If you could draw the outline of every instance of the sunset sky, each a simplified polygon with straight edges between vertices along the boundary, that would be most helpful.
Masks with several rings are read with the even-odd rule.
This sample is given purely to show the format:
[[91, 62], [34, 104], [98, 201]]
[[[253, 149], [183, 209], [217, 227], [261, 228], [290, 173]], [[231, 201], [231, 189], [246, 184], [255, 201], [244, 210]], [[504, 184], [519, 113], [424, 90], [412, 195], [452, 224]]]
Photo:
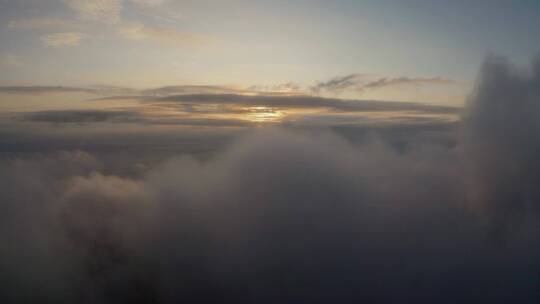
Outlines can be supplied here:
[[[318, 83], [355, 74], [357, 86], [352, 85], [339, 92], [340, 97], [353, 98], [408, 101], [460, 105], [474, 82], [479, 61], [489, 52], [507, 56], [518, 63], [527, 63], [540, 46], [540, 4], [536, 1], [511, 1], [499, 1], [444, 1], [440, 0], [382, 1], [369, 0], [361, 1], [257, 1], [232, 0], [228, 1], [118, 0], [1, 0], [0, 8], [0, 85], [90, 86], [116, 86], [139, 89], [175, 85], [206, 85], [267, 90], [291, 90], [284, 84], [293, 84], [297, 90], [313, 93], [310, 88]], [[382, 86], [361, 88], [364, 84], [381, 79], [407, 79]]]
[[0, 0], [0, 303], [162, 304], [193, 303], [283, 304], [436, 303], [540, 304], [540, 0]]

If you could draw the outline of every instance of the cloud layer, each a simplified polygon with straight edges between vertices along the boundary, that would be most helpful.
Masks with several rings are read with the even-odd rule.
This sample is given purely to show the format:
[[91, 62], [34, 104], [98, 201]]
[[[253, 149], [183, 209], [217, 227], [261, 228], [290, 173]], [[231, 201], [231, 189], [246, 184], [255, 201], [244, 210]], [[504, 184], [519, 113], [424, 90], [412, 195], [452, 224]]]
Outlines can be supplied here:
[[502, 222], [512, 226], [507, 220], [512, 219], [521, 222], [524, 218], [539, 213], [540, 192], [536, 186], [540, 178], [538, 165], [536, 161], [540, 145], [540, 65], [537, 61], [529, 72], [520, 71], [503, 58], [492, 56], [487, 59], [482, 68], [478, 86], [470, 99], [465, 116], [463, 129], [464, 135], [464, 148], [471, 157], [469, 167], [471, 173], [471, 194], [484, 206], [489, 205], [495, 217]]
[[[122, 123], [189, 126], [253, 126], [258, 124], [291, 125], [300, 126], [304, 125], [330, 127], [338, 125], [357, 125], [376, 120], [380, 121], [393, 119], [396, 121], [439, 122], [454, 123], [461, 108], [456, 107], [407, 102], [397, 102], [370, 100], [350, 100], [284, 93], [269, 93], [217, 86], [170, 86], [143, 90], [106, 86], [81, 87], [27, 86], [0, 86], [0, 93], [21, 95], [27, 98], [34, 98], [38, 95], [44, 95], [42, 99], [52, 98], [49, 94], [62, 97], [70, 93], [78, 93], [82, 96], [87, 96], [88, 100], [66, 102], [65, 107], [52, 110], [44, 102], [41, 108], [37, 107], [32, 111], [13, 113], [12, 116], [23, 118], [19, 121], [67, 123], [76, 123], [76, 117], [83, 123], [117, 122]], [[111, 117], [127, 111], [131, 113], [129, 119], [95, 120], [96, 114]]]
[[[290, 128], [259, 128], [237, 133], [211, 154], [186, 154], [154, 160], [163, 146], [145, 143], [143, 133], [114, 140], [122, 148], [118, 150], [44, 152], [51, 141], [35, 141], [31, 153], [3, 154], [0, 160], [0, 269], [0, 294], [4, 303], [37, 302], [140, 303], [219, 302], [254, 303], [435, 303], [537, 303], [540, 245], [538, 204], [540, 196], [536, 156], [540, 146], [538, 65], [528, 74], [517, 71], [502, 59], [489, 58], [483, 66], [475, 93], [471, 96], [458, 130], [442, 130], [427, 125], [374, 131], [367, 126], [348, 129]], [[67, 117], [92, 117], [93, 121], [113, 120], [126, 115], [83, 112], [45, 112], [31, 114], [28, 119], [65, 121]], [[305, 105], [303, 100], [242, 97], [246, 101]], [[228, 102], [239, 97], [217, 96], [181, 98]], [[192, 132], [183, 145], [213, 136]], [[168, 142], [180, 140], [178, 131], [166, 136]], [[159, 102], [179, 102], [178, 96], [166, 97]], [[169, 146], [170, 154], [178, 154], [176, 146]], [[316, 99], [325, 106], [334, 100]], [[443, 136], [453, 136], [452, 145]], [[86, 134], [76, 140], [89, 140]]]

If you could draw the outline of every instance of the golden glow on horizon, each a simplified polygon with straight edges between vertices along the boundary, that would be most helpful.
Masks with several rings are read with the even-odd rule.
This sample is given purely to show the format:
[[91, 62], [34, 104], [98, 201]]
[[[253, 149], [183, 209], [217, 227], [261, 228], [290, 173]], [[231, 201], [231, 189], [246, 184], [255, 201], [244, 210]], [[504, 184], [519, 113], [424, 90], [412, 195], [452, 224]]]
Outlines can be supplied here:
[[[57, 128], [65, 115], [65, 121], [70, 122], [82, 119], [81, 125], [89, 126], [94, 123], [114, 123], [118, 126], [123, 125], [138, 129], [137, 125], [147, 128], [165, 127], [169, 129], [192, 127], [229, 127], [233, 128], [268, 125], [313, 126], [346, 126], [372, 124], [385, 124], [389, 122], [411, 123], [442, 122], [451, 122], [459, 120], [455, 113], [423, 111], [409, 111], [406, 107], [402, 109], [373, 111], [343, 111], [319, 104], [294, 106], [294, 104], [286, 104], [282, 106], [273, 105], [272, 102], [263, 103], [265, 99], [248, 99], [239, 97], [237, 101], [228, 99], [200, 100], [188, 98], [173, 100], [141, 96], [110, 98], [99, 99], [94, 97], [105, 95], [87, 92], [61, 92], [47, 91], [41, 92], [29, 86], [27, 93], [23, 88], [16, 93], [0, 93], [0, 111], [12, 113], [13, 117], [23, 117], [17, 121], [25, 124], [24, 112], [32, 112], [49, 111], [53, 113], [40, 114], [41, 120], [32, 121], [32, 123], [45, 123], [49, 122]], [[280, 98], [273, 94], [273, 98]], [[231, 98], [228, 94], [225, 98]]]
[[247, 119], [253, 122], [278, 122], [284, 115], [284, 113], [274, 108], [262, 106], [258, 106], [254, 107], [243, 108], [249, 112], [246, 115]]

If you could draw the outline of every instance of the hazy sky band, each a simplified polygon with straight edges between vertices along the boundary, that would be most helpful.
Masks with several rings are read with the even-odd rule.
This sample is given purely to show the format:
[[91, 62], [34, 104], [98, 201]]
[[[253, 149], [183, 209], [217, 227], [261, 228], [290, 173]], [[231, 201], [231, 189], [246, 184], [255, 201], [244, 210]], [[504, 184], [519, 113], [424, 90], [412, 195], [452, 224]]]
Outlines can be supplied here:
[[307, 88], [346, 75], [363, 75], [375, 83], [382, 78], [399, 79], [452, 79], [454, 85], [418, 82], [362, 91], [353, 84], [342, 96], [389, 100], [405, 100], [451, 104], [462, 103], [467, 90], [473, 82], [478, 64], [486, 53], [493, 52], [505, 55], [519, 63], [527, 62], [540, 47], [538, 39], [540, 32], [539, 4], [534, 1], [513, 1], [511, 11], [507, 1], [429, 1], [425, 0], [397, 1], [209, 1], [61, 0], [33, 0], [13, 1], [1, 0], [0, 5], [0, 81], [6, 85], [52, 85], [56, 86], [111, 85], [142, 88], [182, 84], [252, 86], [275, 87], [288, 83], [297, 83]]

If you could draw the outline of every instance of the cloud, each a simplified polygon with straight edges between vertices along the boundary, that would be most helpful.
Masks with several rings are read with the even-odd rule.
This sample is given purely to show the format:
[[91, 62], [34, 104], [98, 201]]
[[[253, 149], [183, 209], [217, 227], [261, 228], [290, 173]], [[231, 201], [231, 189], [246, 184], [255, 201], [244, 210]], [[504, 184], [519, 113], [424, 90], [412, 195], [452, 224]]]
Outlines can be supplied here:
[[167, 96], [179, 94], [216, 94], [239, 93], [246, 93], [249, 91], [229, 87], [223, 86], [215, 86], [193, 85], [180, 85], [176, 86], [167, 86], [144, 90], [141, 93], [141, 95], [150, 96]]
[[0, 86], [0, 93], [17, 94], [37, 94], [58, 93], [62, 93], [77, 92], [95, 94], [105, 95], [127, 93], [132, 93], [139, 92], [132, 89], [120, 87], [108, 86], [75, 87], [61, 86]]
[[386, 78], [388, 77], [374, 79], [370, 76], [361, 74], [351, 74], [344, 76], [336, 77], [324, 82], [321, 82], [311, 87], [310, 90], [315, 93], [325, 92], [324, 91], [338, 94], [347, 91], [354, 91], [361, 92], [366, 90], [377, 89], [388, 87], [406, 85], [447, 85], [455, 83], [452, 80], [440, 77], [424, 78], [401, 77], [393, 78]]
[[312, 96], [275, 96], [271, 95], [265, 96], [254, 96], [230, 94], [195, 94], [191, 95], [175, 95], [163, 97], [142, 99], [151, 102], [155, 101], [164, 102], [192, 103], [207, 104], [234, 104], [250, 106], [261, 106], [291, 108], [328, 108], [340, 111], [412, 111], [436, 113], [456, 113], [460, 109], [455, 107], [430, 105], [417, 103], [376, 101], [364, 100], [349, 100], [325, 98]]
[[324, 82], [321, 82], [311, 88], [311, 91], [318, 93], [324, 90], [335, 92], [340, 92], [347, 89], [351, 89], [358, 90], [360, 87], [360, 83], [364, 76], [360, 74], [351, 74], [344, 76], [336, 77]]
[[23, 60], [19, 56], [11, 54], [0, 54], [0, 67], [15, 68], [19, 67], [24, 66], [24, 64]]
[[110, 123], [132, 123], [154, 125], [200, 126], [203, 127], [240, 127], [251, 126], [254, 124], [247, 120], [228, 118], [208, 118], [186, 117], [156, 116], [149, 116], [137, 111], [99, 110], [51, 110], [49, 111], [30, 112], [15, 116], [16, 118], [24, 121], [37, 122], [42, 122], [58, 124], [66, 124]]
[[122, 24], [117, 30], [118, 34], [125, 39], [138, 41], [153, 40], [170, 43], [183, 46], [198, 46], [207, 43], [208, 39], [199, 36], [191, 33], [184, 32], [180, 32], [176, 30], [158, 27], [153, 27], [145, 25], [141, 23], [132, 23], [130, 24]]
[[50, 18], [30, 18], [28, 19], [18, 19], [10, 21], [8, 25], [9, 28], [18, 29], [43, 30], [48, 30], [52, 29], [55, 30], [72, 30], [75, 28], [80, 28], [80, 24], [75, 21], [66, 19]]
[[378, 111], [413, 111], [431, 113], [435, 113], [454, 114], [460, 111], [459, 107], [433, 105], [419, 103], [405, 102], [378, 101], [374, 100], [351, 100], [304, 95], [277, 94], [276, 92], [258, 92], [258, 94], [253, 94], [253, 88], [249, 88], [245, 90], [220, 86], [170, 86], [152, 89], [142, 90], [133, 95], [115, 96], [109, 96], [97, 99], [101, 100], [130, 99], [138, 99], [146, 103], [167, 103], [190, 104], [234, 105], [253, 106], [258, 106], [288, 108], [326, 108], [338, 111], [354, 112], [365, 111], [363, 112]]
[[172, 303], [200, 300], [210, 303], [217, 293], [222, 301], [272, 303], [279, 301], [309, 302], [314, 299], [326, 302], [355, 303], [366, 300], [388, 303], [398, 299], [411, 303], [444, 300], [463, 303], [486, 301], [501, 303], [517, 298], [524, 304], [535, 298], [536, 288], [527, 284], [537, 273], [529, 267], [540, 249], [534, 245], [540, 236], [532, 229], [527, 240], [511, 239], [512, 253], [522, 258], [516, 259], [490, 240], [480, 219], [462, 206], [463, 192], [461, 165], [455, 150], [438, 148], [430, 144], [399, 152], [377, 138], [355, 145], [331, 133], [309, 133], [280, 129], [270, 129], [242, 135], [216, 156], [204, 161], [185, 156], [171, 159], [149, 169], [139, 178], [101, 173], [100, 158], [82, 153], [42, 156], [0, 162], [0, 180], [5, 188], [0, 194], [3, 222], [0, 238], [5, 243], [18, 237], [9, 250], [0, 251], [3, 266], [1, 295], [13, 302], [55, 297], [57, 303], [70, 303], [81, 294], [98, 303], [130, 303], [137, 300]]
[[439, 77], [427, 78], [418, 78], [402, 77], [397, 78], [383, 78], [370, 82], [366, 83], [363, 87], [365, 89], [371, 89], [387, 87], [391, 86], [406, 85], [410, 84], [414, 85], [421, 84], [429, 84], [446, 85], [455, 83], [451, 80]]
[[149, 8], [158, 7], [162, 5], [165, 1], [166, 0], [131, 0], [131, 2], [132, 2], [139, 6], [143, 8]]
[[[460, 108], [417, 103], [395, 102], [368, 100], [348, 100], [299, 95], [267, 93], [260, 92], [253, 96], [253, 91], [217, 86], [173, 86], [142, 90], [105, 86], [81, 87], [29, 86], [0, 86], [0, 93], [30, 95], [76, 93], [92, 94], [91, 99], [78, 101], [78, 106], [82, 105], [89, 110], [60, 110], [39, 112], [31, 112], [24, 114], [12, 114], [22, 119], [16, 120], [22, 123], [26, 121], [59, 123], [130, 123], [134, 129], [138, 125], [154, 125], [216, 127], [251, 127], [263, 124], [274, 125], [317, 127], [351, 126], [356, 125], [396, 123], [404, 122], [411, 123], [419, 122], [423, 119], [448, 123], [456, 120]], [[105, 110], [99, 107], [110, 102], [117, 104], [116, 108]], [[196, 94], [192, 92], [205, 92]]]
[[251, 121], [242, 119], [222, 118], [185, 118], [156, 118], [147, 120], [147, 122], [152, 124], [167, 125], [189, 126], [210, 127], [245, 127], [252, 126], [256, 125]]
[[[456, 107], [432, 105], [417, 103], [395, 102], [367, 100], [348, 100], [299, 95], [261, 95], [222, 94], [220, 88], [201, 88], [206, 91], [218, 90], [214, 93], [198, 94], [188, 94], [191, 89], [199, 90], [198, 87], [172, 87], [160, 89], [141, 91], [144, 95], [112, 96], [94, 99], [98, 101], [114, 100], [118, 102], [125, 100], [138, 103], [142, 110], [154, 113], [155, 118], [153, 122], [167, 124], [185, 124], [201, 121], [206, 123], [219, 122], [224, 126], [228, 124], [243, 126], [253, 126], [258, 124], [319, 127], [332, 127], [336, 126], [396, 123], [404, 121], [411, 123], [417, 122], [420, 118], [447, 123], [457, 120], [457, 115], [461, 109]], [[181, 95], [166, 95], [170, 93], [182, 92], [186, 93]], [[224, 124], [224, 116], [229, 123]]]
[[69, 87], [57, 86], [0, 86], [0, 93], [19, 94], [33, 94], [54, 93], [77, 92], [93, 93], [95, 90], [84, 88]]
[[521, 71], [503, 58], [495, 56], [489, 56], [482, 66], [476, 88], [469, 100], [463, 116], [463, 139], [469, 162], [470, 178], [469, 194], [472, 201], [493, 213], [501, 223], [514, 224], [510, 219], [520, 222], [526, 217], [540, 213], [540, 191], [536, 186], [540, 181], [540, 168], [536, 160], [540, 146], [540, 67], [537, 61], [529, 72]]
[[273, 85], [254, 85], [247, 88], [247, 90], [258, 92], [275, 92], [294, 93], [298, 93], [302, 91], [302, 87], [298, 84], [293, 82], [290, 82], [281, 84]]
[[[53, 298], [55, 303], [71, 303], [83, 300], [93, 303], [178, 302], [287, 303], [537, 303], [540, 247], [538, 154], [540, 150], [539, 65], [524, 73], [501, 58], [489, 57], [484, 64], [475, 90], [470, 98], [458, 128], [448, 124], [404, 124], [379, 128], [367, 126], [348, 128], [255, 128], [225, 135], [218, 130], [201, 132], [160, 129], [161, 133], [118, 135], [116, 127], [96, 136], [76, 132], [69, 141], [50, 134], [30, 138], [18, 152], [0, 153], [0, 299], [4, 303], [36, 302]], [[325, 106], [340, 99], [216, 95], [149, 98], [174, 104], [190, 100], [225, 104], [235, 102], [305, 106]], [[83, 145], [95, 152], [50, 152], [56, 140], [64, 141], [61, 149]], [[388, 108], [389, 104], [367, 103], [364, 108]], [[24, 134], [18, 132], [10, 139], [17, 144], [25, 139]], [[0, 131], [1, 149], [5, 149], [6, 131]], [[69, 113], [55, 113], [51, 116], [69, 117]], [[101, 113], [86, 113], [102, 120]]]
[[76, 91], [86, 91], [107, 96], [96, 99], [97, 100], [132, 99], [152, 97], [164, 97], [174, 95], [186, 95], [209, 94], [239, 94], [254, 93], [250, 91], [226, 86], [196, 85], [179, 85], [159, 87], [147, 89], [135, 89], [127, 87], [104, 85], [96, 85], [82, 88], [71, 87], [37, 86], [0, 86], [0, 91], [11, 92], [19, 91], [22, 92], [26, 91], [30, 92], [35, 91], [67, 91], [71, 90]]
[[[360, 154], [367, 159], [356, 158], [354, 149], [336, 137], [311, 137], [280, 131], [255, 133], [234, 145], [221, 157], [204, 164], [189, 158], [172, 160], [152, 170], [140, 180], [80, 170], [59, 175], [57, 179], [40, 179], [49, 175], [42, 163], [55, 163], [48, 159], [20, 160], [18, 166], [8, 163], [1, 172], [13, 178], [8, 185], [14, 186], [20, 182], [47, 203], [33, 207], [33, 212], [27, 213], [25, 208], [1, 212], [6, 217], [32, 219], [32, 224], [25, 227], [9, 221], [10, 231], [17, 231], [20, 236], [15, 252], [24, 248], [33, 249], [25, 256], [3, 254], [2, 259], [16, 265], [29, 264], [33, 266], [24, 273], [10, 267], [3, 275], [32, 292], [13, 289], [2, 295], [10, 295], [16, 300], [55, 296], [62, 302], [71, 300], [71, 293], [87, 293], [86, 297], [98, 302], [128, 302], [141, 292], [152, 300], [171, 302], [205, 299], [215, 291], [221, 290], [220, 299], [234, 299], [240, 285], [257, 299], [266, 293], [269, 302], [279, 295], [273, 290], [280, 279], [272, 279], [271, 274], [280, 263], [284, 263], [298, 286], [309, 285], [310, 277], [319, 280], [339, 279], [327, 271], [332, 269], [350, 275], [356, 273], [355, 268], [345, 268], [360, 252], [347, 247], [348, 241], [370, 244], [371, 236], [363, 236], [361, 227], [367, 227], [380, 233], [384, 231], [376, 226], [377, 219], [366, 220], [362, 210], [373, 208], [369, 202], [364, 203], [363, 196], [383, 199], [384, 188], [371, 194], [356, 188], [355, 172], [372, 172], [370, 168], [384, 161], [402, 167], [392, 154], [367, 152]], [[3, 192], [3, 208], [24, 200], [27, 193], [12, 197], [14, 192]], [[327, 284], [309, 292], [319, 294], [323, 289], [335, 298], [340, 290]], [[34, 290], [32, 278], [42, 276], [49, 277], [44, 289]], [[39, 256], [61, 262], [53, 268], [39, 262]], [[20, 229], [33, 227], [33, 223], [39, 223], [40, 233], [23, 233]], [[375, 256], [363, 255], [364, 263], [379, 265]], [[52, 250], [34, 248], [34, 244], [47, 243]], [[432, 182], [438, 180], [436, 170], [428, 174]], [[397, 179], [404, 167], [391, 169]], [[299, 291], [295, 296], [305, 300], [308, 293]], [[329, 251], [317, 249], [321, 244], [330, 245]], [[365, 184], [385, 179], [386, 173]], [[363, 293], [369, 291], [370, 286], [358, 286]], [[310, 259], [301, 262], [308, 251], [312, 253]], [[57, 290], [54, 286], [63, 286], [68, 292]], [[315, 265], [326, 267], [316, 271]], [[251, 271], [257, 269], [257, 279]], [[238, 300], [249, 300], [242, 295]], [[294, 287], [285, 282], [287, 288]]]
[[121, 21], [122, 1], [120, 0], [64, 0], [64, 3], [70, 8], [79, 14], [79, 16], [83, 19], [102, 22], [109, 24], [116, 24]]
[[39, 122], [66, 123], [84, 123], [107, 122], [133, 122], [140, 121], [141, 117], [138, 113], [129, 111], [116, 111], [108, 110], [110, 111], [98, 110], [64, 110], [60, 111], [47, 111], [33, 112], [22, 115], [25, 120]]
[[78, 46], [83, 39], [87, 38], [87, 35], [82, 33], [76, 32], [67, 32], [65, 33], [59, 33], [49, 34], [41, 36], [41, 40], [44, 45], [50, 47], [56, 48], [67, 47]]

